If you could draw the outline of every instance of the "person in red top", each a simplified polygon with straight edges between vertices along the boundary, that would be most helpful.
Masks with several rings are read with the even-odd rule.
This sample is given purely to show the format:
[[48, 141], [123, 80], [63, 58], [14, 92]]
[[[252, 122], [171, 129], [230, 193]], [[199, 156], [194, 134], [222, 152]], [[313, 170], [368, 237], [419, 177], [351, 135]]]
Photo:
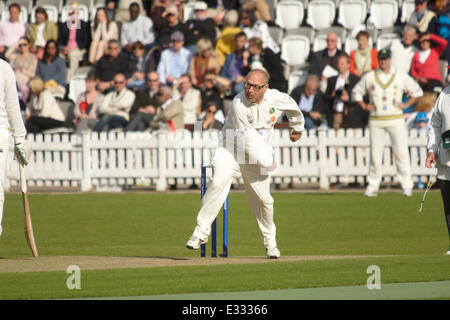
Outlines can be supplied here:
[[[446, 48], [447, 42], [445, 39], [433, 34], [426, 32], [421, 35], [419, 39], [420, 46], [420, 50], [416, 52], [413, 58], [411, 68], [411, 75], [419, 84], [424, 91], [434, 91], [434, 88], [438, 87], [442, 87], [442, 77], [439, 68], [439, 57]], [[431, 47], [431, 42], [435, 43], [435, 46]]]

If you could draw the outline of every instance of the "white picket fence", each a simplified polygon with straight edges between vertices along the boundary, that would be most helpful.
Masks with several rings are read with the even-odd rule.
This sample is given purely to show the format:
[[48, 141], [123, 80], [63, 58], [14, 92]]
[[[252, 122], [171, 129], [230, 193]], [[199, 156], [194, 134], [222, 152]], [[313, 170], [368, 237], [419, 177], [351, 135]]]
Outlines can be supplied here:
[[[148, 132], [115, 133], [89, 133], [81, 135], [55, 134], [28, 136], [33, 145], [34, 153], [33, 158], [26, 168], [28, 183], [30, 187], [72, 187], [78, 188], [82, 191], [120, 190], [128, 186], [150, 186], [163, 191], [169, 185], [181, 185], [200, 184], [201, 164], [209, 164], [211, 157], [220, 140], [220, 133], [216, 131], [199, 132], [179, 131], [176, 135], [169, 133], [152, 134]], [[329, 188], [330, 183], [363, 183], [368, 172], [369, 156], [369, 130], [350, 129], [348, 130], [311, 130], [296, 143], [290, 142], [288, 130], [276, 130], [274, 137], [277, 162], [279, 169], [273, 179], [274, 183], [316, 183], [323, 189]], [[425, 182], [435, 171], [424, 166], [426, 155], [426, 131], [410, 130], [409, 141], [413, 179]], [[397, 181], [395, 175], [395, 166], [388, 136], [386, 136], [386, 146], [383, 156], [383, 180], [388, 183]], [[18, 185], [18, 167], [16, 161], [9, 161], [6, 170], [5, 190]]]

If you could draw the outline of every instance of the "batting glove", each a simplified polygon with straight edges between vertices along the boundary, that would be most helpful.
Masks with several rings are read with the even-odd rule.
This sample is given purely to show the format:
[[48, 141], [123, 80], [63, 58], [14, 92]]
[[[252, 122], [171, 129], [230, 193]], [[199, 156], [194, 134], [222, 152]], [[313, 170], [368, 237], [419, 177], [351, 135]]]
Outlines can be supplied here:
[[32, 151], [31, 145], [28, 141], [24, 140], [25, 141], [15, 144], [15, 150], [19, 161], [22, 165], [26, 165], [30, 162], [29, 161]]

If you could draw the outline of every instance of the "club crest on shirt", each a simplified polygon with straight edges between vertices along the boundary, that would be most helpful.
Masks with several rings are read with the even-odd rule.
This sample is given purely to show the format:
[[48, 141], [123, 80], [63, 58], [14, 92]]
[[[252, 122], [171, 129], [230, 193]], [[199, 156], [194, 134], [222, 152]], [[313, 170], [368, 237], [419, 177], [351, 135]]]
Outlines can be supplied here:
[[276, 121], [276, 119], [275, 115], [272, 115], [270, 119], [270, 120], [272, 123]]
[[273, 107], [272, 106], [269, 110], [269, 112], [271, 115], [275, 113], [275, 108]]
[[248, 116], [247, 116], [249, 123], [253, 123], [254, 119], [253, 114], [252, 113], [248, 113]]

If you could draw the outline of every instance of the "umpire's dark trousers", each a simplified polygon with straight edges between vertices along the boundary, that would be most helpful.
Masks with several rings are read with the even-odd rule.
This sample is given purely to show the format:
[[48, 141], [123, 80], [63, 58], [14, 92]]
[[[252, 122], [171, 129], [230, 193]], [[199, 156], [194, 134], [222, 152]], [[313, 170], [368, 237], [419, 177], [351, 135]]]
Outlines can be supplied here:
[[439, 178], [439, 180], [441, 191], [444, 207], [444, 209], [449, 236], [450, 238], [450, 180], [440, 180]]

